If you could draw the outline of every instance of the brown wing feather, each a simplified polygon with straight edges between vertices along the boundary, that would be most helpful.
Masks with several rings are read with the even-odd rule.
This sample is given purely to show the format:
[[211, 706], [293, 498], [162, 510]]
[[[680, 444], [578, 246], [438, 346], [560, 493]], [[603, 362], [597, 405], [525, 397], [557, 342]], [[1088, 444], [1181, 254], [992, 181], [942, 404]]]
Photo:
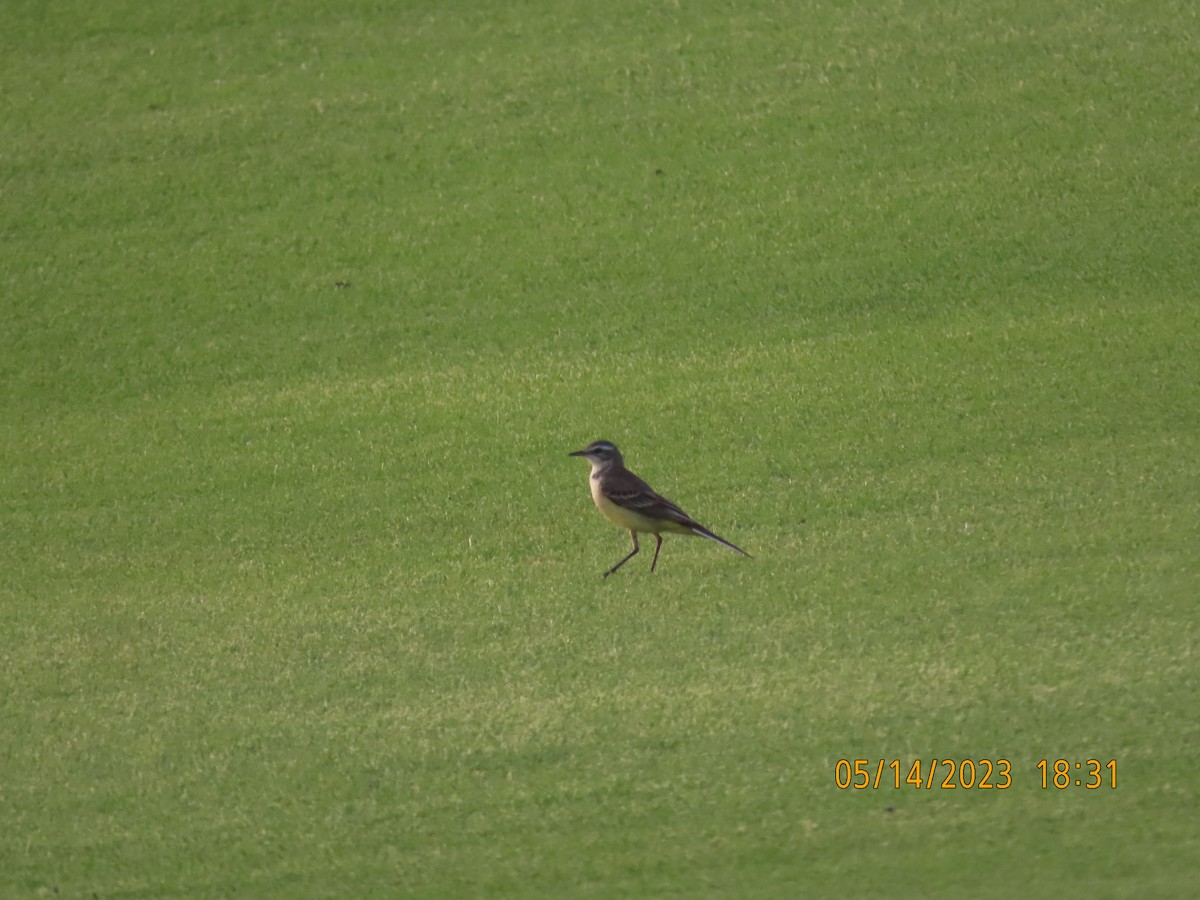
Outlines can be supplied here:
[[611, 478], [604, 483], [602, 489], [605, 496], [613, 502], [622, 507], [639, 512], [651, 517], [672, 520], [689, 527], [696, 525], [695, 521], [673, 502], [654, 491], [647, 483], [637, 476], [627, 470], [618, 478]]

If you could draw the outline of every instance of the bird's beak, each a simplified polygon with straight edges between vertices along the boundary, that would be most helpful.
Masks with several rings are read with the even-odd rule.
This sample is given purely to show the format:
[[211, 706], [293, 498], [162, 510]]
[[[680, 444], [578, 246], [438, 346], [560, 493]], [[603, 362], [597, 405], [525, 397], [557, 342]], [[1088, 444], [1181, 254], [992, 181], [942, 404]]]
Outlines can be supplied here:
[[581, 457], [586, 455], [586, 451], [582, 450], [570, 452], [568, 456], [575, 457]]

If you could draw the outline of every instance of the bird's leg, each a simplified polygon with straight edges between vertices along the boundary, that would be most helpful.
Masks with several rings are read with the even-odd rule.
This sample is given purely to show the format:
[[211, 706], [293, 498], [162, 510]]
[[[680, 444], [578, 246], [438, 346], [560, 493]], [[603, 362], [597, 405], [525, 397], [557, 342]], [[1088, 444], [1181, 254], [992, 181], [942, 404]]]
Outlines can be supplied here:
[[653, 573], [655, 569], [656, 564], [663, 540], [660, 534], [655, 533], [655, 537], [657, 542], [655, 551], [650, 571]]
[[638, 540], [635, 532], [630, 532], [632, 538], [633, 548], [631, 552], [603, 575], [606, 578], [617, 570], [630, 559], [639, 552]]

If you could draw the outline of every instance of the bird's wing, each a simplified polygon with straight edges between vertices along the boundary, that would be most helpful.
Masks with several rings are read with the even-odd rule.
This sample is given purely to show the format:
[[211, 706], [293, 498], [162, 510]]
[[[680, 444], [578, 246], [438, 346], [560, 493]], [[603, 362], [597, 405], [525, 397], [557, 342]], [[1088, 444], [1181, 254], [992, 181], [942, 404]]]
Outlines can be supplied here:
[[616, 505], [651, 518], [677, 522], [688, 527], [697, 524], [684, 511], [671, 501], [657, 493], [644, 481], [632, 473], [625, 471], [614, 477], [607, 479], [602, 488], [604, 495]]

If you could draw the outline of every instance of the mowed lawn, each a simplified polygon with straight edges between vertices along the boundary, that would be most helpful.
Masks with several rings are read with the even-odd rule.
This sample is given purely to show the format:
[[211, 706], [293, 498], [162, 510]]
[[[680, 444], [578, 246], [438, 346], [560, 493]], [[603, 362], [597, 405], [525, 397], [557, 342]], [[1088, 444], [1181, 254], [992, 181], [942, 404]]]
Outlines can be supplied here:
[[[220, 3], [5, 3], [0, 26], [0, 897], [1177, 897], [1191, 895], [1200, 861], [1197, 599], [1200, 594], [1200, 203], [1196, 9], [1186, 2], [940, 3]], [[645, 553], [605, 580], [629, 540], [593, 510], [577, 449], [600, 437], [619, 443], [633, 469], [752, 559], [707, 542], [668, 535], [655, 574]], [[868, 786], [843, 787], [857, 760]]]

